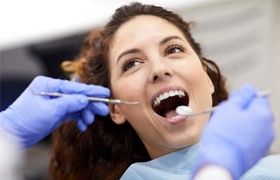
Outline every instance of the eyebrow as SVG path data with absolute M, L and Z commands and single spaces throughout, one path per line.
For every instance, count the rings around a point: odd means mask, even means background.
M 117 63 L 118 65 L 119 60 L 124 56 L 128 54 L 131 54 L 140 52 L 140 50 L 135 48 L 133 49 L 131 49 L 123 52 L 118 56 Z
M 161 41 L 160 42 L 159 44 L 162 45 L 166 43 L 171 40 L 176 39 L 178 39 L 184 41 L 181 37 L 177 36 L 169 36 L 165 38 Z
M 131 54 L 140 52 L 140 49 L 134 48 L 135 49 L 131 49 L 123 52 L 119 55 L 117 59 L 117 63 L 115 64 L 118 64 L 119 60 L 124 56 L 128 54 Z M 178 36 L 169 36 L 160 41 L 159 45 L 161 46 L 168 42 L 169 41 L 174 39 L 178 39 L 184 41 L 183 39 Z

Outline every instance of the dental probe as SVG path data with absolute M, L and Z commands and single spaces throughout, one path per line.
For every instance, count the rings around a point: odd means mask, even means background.
M 183 106 L 178 106 L 176 109 L 176 113 L 180 115 L 191 117 L 192 117 L 204 114 L 210 113 L 214 111 L 217 107 L 218 106 L 215 106 L 213 107 L 200 112 L 192 114 L 192 110 L 189 106 L 185 106 L 181 105 Z M 257 94 L 257 97 L 269 96 L 270 95 L 272 91 L 269 89 L 267 90 L 262 91 Z
M 101 102 L 112 104 L 128 104 L 130 105 L 139 104 L 139 103 L 135 101 L 135 102 L 124 101 L 117 99 L 110 99 L 104 98 L 92 97 L 88 97 L 89 102 L 90 101 Z M 36 94 L 44 96 L 60 97 L 63 96 L 69 95 L 71 94 L 67 94 L 55 92 L 37 92 L 39 93 L 34 93 Z

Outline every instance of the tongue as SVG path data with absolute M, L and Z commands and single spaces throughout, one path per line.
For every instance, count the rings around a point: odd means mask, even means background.
M 174 117 L 178 116 L 178 115 L 175 110 L 169 110 L 171 111 L 167 111 L 164 116 L 167 118 L 171 118 L 170 119 Z

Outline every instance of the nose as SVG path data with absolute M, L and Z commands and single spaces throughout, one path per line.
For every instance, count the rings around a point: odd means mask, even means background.
M 150 81 L 153 82 L 162 81 L 170 79 L 173 75 L 173 71 L 169 64 L 163 60 L 161 59 L 162 60 L 154 61 L 151 66 L 151 70 Z

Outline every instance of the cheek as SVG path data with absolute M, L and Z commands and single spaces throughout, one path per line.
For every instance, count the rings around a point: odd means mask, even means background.
M 116 99 L 117 98 L 122 99 L 128 101 L 133 101 L 143 93 L 143 88 L 142 81 L 137 80 L 134 78 L 128 77 L 130 78 L 125 78 L 117 80 L 112 86 L 112 91 Z
M 213 86 L 210 79 L 209 80 L 208 76 L 199 61 L 195 63 L 189 63 L 188 66 L 185 66 L 185 70 L 181 70 L 182 74 L 181 75 L 184 80 L 188 83 L 189 87 L 191 87 L 191 90 L 194 94 L 196 99 L 200 101 L 203 100 L 208 106 L 209 102 L 211 105 L 212 100 Z
M 135 101 L 135 96 L 140 89 L 141 83 L 144 80 L 138 79 L 134 76 L 124 76 L 120 75 L 121 73 L 117 71 L 118 68 L 114 66 L 112 68 L 112 64 L 109 65 L 111 65 L 110 68 L 112 70 L 110 76 L 111 75 L 110 83 L 111 85 L 111 93 L 113 97 L 114 98 L 123 100 L 128 101 Z
M 189 82 L 193 84 L 200 84 L 205 81 L 205 72 L 202 66 L 198 60 L 195 61 L 187 62 L 186 62 L 183 64 L 177 67 L 177 68 L 181 74 L 182 78 L 186 79 Z

